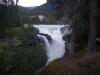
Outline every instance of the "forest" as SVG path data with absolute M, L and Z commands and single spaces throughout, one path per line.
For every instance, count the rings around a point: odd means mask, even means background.
M 47 2 L 45 5 L 51 4 L 54 7 L 52 8 L 58 12 L 44 12 L 40 11 L 36 12 L 34 10 L 28 11 L 20 11 L 18 8 L 18 0 L 0 0 L 0 75 L 99 75 L 100 73 L 100 4 L 99 6 L 100 1 L 98 0 L 47 0 Z M 62 37 L 66 44 L 65 45 L 65 49 L 68 53 L 66 54 L 61 58 L 56 59 L 51 62 L 47 66 L 45 65 L 48 59 L 47 55 L 45 54 L 47 53 L 45 49 L 41 43 L 44 43 L 44 41 L 38 38 L 37 34 L 39 34 L 39 30 L 31 25 L 42 25 L 40 24 L 49 25 L 58 25 L 56 24 L 65 25 L 69 25 L 68 31 L 69 30 L 71 30 L 71 34 L 67 34 Z M 47 35 L 43 34 L 41 34 L 47 36 L 45 37 L 50 37 Z M 26 28 L 25 25 L 29 25 Z M 66 39 L 67 36 L 67 41 Z

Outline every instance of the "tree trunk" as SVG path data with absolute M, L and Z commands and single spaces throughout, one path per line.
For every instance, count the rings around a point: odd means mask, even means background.
M 70 44 L 70 48 L 69 55 L 73 55 L 75 52 L 75 24 L 73 22 L 72 26 L 71 39 Z
M 76 25 L 75 21 L 77 16 L 76 13 L 77 15 L 77 7 L 78 9 L 77 5 L 77 3 L 78 5 L 77 0 L 72 0 L 74 4 L 73 5 L 73 12 L 72 25 L 72 30 L 71 35 L 70 48 L 69 55 L 73 55 L 75 52 L 75 39 L 76 29 Z
M 99 0 L 90 0 L 90 22 L 89 29 L 89 33 L 88 46 L 88 51 L 86 55 L 90 55 L 96 52 L 96 35 L 97 21 L 97 1 Z
M 76 29 L 75 25 L 75 21 L 76 15 L 74 18 L 73 16 L 72 24 L 72 28 L 71 37 L 70 44 L 70 48 L 69 55 L 73 55 L 75 52 L 75 29 Z

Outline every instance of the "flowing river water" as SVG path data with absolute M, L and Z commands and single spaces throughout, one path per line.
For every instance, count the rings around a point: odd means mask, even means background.
M 64 55 L 65 51 L 65 44 L 62 38 L 63 35 L 61 33 L 60 28 L 64 27 L 64 25 L 32 25 L 35 27 L 39 29 L 40 33 L 42 33 L 50 35 L 52 39 L 52 43 L 49 43 L 49 42 L 45 36 L 39 35 L 38 36 L 43 38 L 45 42 L 46 49 L 48 58 L 47 64 L 53 60 L 59 58 L 60 58 Z

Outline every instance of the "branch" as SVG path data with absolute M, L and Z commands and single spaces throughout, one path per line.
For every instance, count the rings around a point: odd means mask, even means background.
M 100 42 L 100 39 L 98 38 L 95 39 Z

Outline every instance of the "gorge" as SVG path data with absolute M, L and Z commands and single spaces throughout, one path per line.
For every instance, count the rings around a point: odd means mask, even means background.
M 44 40 L 47 53 L 48 59 L 47 64 L 53 60 L 58 58 L 62 58 L 60 57 L 64 56 L 65 52 L 65 40 L 64 42 L 62 38 L 63 36 L 65 33 L 64 31 L 64 34 L 61 32 L 61 28 L 65 27 L 63 26 L 65 25 L 32 25 L 35 27 L 39 29 L 39 34 L 37 34 L 39 38 L 42 38 Z M 48 41 L 48 37 L 47 39 L 43 34 L 47 34 L 51 37 L 51 41 L 50 38 Z M 68 34 L 68 30 L 66 33 Z

